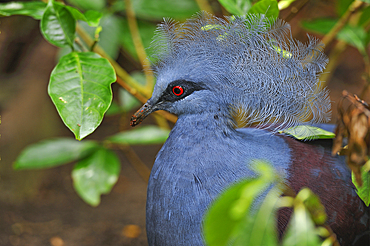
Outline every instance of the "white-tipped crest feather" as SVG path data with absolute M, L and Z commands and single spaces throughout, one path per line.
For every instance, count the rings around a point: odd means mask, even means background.
M 269 128 L 274 131 L 304 123 L 321 123 L 330 119 L 330 101 L 327 89 L 323 88 L 318 76 L 323 70 L 328 61 L 326 56 L 322 51 L 324 46 L 310 36 L 307 45 L 291 38 L 290 25 L 279 19 L 273 23 L 262 15 L 249 15 L 245 17 L 229 17 L 225 20 L 206 13 L 202 13 L 184 23 L 177 23 L 167 20 L 159 26 L 151 48 L 154 53 L 151 58 L 154 65 L 154 71 L 159 75 L 166 70 L 178 67 L 191 73 L 191 77 L 198 77 L 202 80 L 193 82 L 203 82 L 211 89 L 217 92 L 221 101 L 227 103 L 230 108 L 242 111 L 246 125 L 256 125 L 260 128 Z

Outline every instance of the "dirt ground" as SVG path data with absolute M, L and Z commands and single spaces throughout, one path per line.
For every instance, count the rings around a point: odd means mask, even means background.
M 39 32 L 38 22 L 26 17 L 1 17 L 0 52 L 0 104 L 1 124 L 0 153 L 1 157 L 0 170 L 0 246 L 95 246 L 123 245 L 140 246 L 147 245 L 145 227 L 145 214 L 146 184 L 130 165 L 123 154 L 118 152 L 121 158 L 122 169 L 120 178 L 110 194 L 103 196 L 101 204 L 95 209 L 83 202 L 74 191 L 70 174 L 73 166 L 72 164 L 46 170 L 24 171 L 13 171 L 12 164 L 23 148 L 42 139 L 64 136 L 73 137 L 61 121 L 47 94 L 47 86 L 49 75 L 54 66 L 57 49 L 43 40 Z M 363 68 L 361 57 L 356 50 L 350 48 L 340 57 L 340 66 L 333 72 L 333 77 L 329 84 L 334 111 L 334 123 L 336 114 L 335 105 L 344 89 L 358 94 L 362 84 L 361 75 Z M 117 132 L 124 127 L 129 126 L 128 118 L 119 116 L 106 118 L 98 129 L 89 139 L 99 139 Z M 143 146 L 134 148 L 147 166 L 151 166 L 160 146 Z M 304 30 L 297 35 L 304 36 Z M 293 34 L 298 28 L 293 26 Z

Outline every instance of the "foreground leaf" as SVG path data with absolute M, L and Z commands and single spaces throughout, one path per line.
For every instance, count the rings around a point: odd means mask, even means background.
M 43 35 L 47 41 L 56 46 L 61 47 L 68 45 L 72 48 L 73 44 L 75 35 L 76 21 L 72 15 L 67 8 L 63 5 L 54 3 L 54 0 L 49 0 L 48 4 L 46 8 L 40 23 L 40 28 Z
M 228 245 L 232 242 L 242 240 L 242 242 L 257 242 L 254 240 L 265 242 L 273 241 L 272 239 L 277 234 L 263 235 L 258 235 L 261 236 L 266 236 L 266 239 L 257 238 L 259 236 L 249 234 L 248 235 L 240 236 L 240 231 L 246 227 L 253 231 L 255 230 L 261 232 L 260 229 L 263 230 L 263 225 L 268 228 L 266 232 L 275 226 L 269 223 L 274 220 L 268 216 L 271 214 L 266 214 L 265 218 L 262 214 L 258 213 L 255 215 L 262 220 L 261 227 L 257 226 L 256 221 L 250 221 L 245 225 L 245 218 L 249 217 L 250 208 L 256 197 L 264 191 L 276 180 L 276 176 L 272 167 L 265 163 L 257 161 L 255 165 L 256 169 L 255 171 L 261 175 L 257 178 L 247 179 L 229 188 L 217 198 L 206 213 L 204 220 L 204 234 L 205 240 L 209 246 L 219 246 Z M 241 243 L 240 245 L 250 245 Z M 264 209 L 273 209 L 269 207 Z M 252 245 L 259 245 L 257 244 L 249 244 Z
M 252 6 L 252 2 L 249 0 L 242 1 L 232 0 L 219 0 L 220 3 L 230 14 L 239 16 L 244 15 L 246 15 Z
M 279 197 L 281 192 L 278 188 L 273 188 L 267 195 L 262 204 L 256 213 L 250 215 L 244 216 L 244 221 L 241 225 L 239 230 L 238 230 L 236 239 L 233 245 L 245 245 L 264 246 L 266 245 L 270 246 L 274 246 L 278 245 L 278 239 L 276 227 L 276 219 Z
M 127 131 L 121 132 L 108 138 L 108 139 L 111 143 L 120 144 L 136 145 L 139 144 L 160 144 L 165 142 L 168 137 L 170 130 L 165 129 L 155 126 L 143 126 L 143 127 Z
M 299 140 L 303 140 L 322 139 L 330 139 L 335 137 L 335 134 L 331 132 L 322 129 L 318 127 L 311 126 L 305 125 L 302 125 L 290 128 L 289 128 L 278 132 L 287 134 Z
M 0 16 L 22 15 L 33 17 L 35 19 L 40 20 L 42 17 L 44 13 L 46 6 L 46 4 L 40 1 L 32 1 L 28 2 L 17 2 L 1 3 L 0 6 Z
M 75 135 L 76 139 L 80 140 L 93 132 L 100 124 L 112 100 L 111 84 L 116 80 L 116 76 L 114 70 L 111 65 L 107 60 L 92 52 L 87 52 L 81 53 L 74 52 L 62 57 L 57 65 L 52 72 L 48 89 L 49 94 L 58 111 L 64 123 Z
M 95 27 L 99 25 L 100 19 L 102 18 L 102 14 L 100 12 L 93 10 L 89 10 L 84 13 L 84 14 L 75 8 L 70 6 L 65 6 L 70 12 L 76 20 L 81 20 L 87 22 L 89 26 Z
M 356 187 L 358 196 L 363 200 L 367 207 L 368 206 L 369 208 L 370 200 L 370 172 L 364 170 L 364 168 L 362 168 L 361 173 L 362 182 L 364 183 L 360 187 L 356 180 L 354 173 L 352 171 L 352 181 L 353 183 Z
M 309 213 L 303 203 L 294 206 L 294 211 L 289 222 L 286 232 L 283 239 L 283 246 L 321 246 L 320 239 L 316 233 L 315 226 L 311 218 Z
M 251 9 L 247 12 L 253 14 L 262 14 L 266 16 L 267 18 L 271 18 L 274 20 L 276 20 L 277 19 L 279 15 L 279 11 L 278 4 L 276 0 L 261 0 L 253 5 Z
M 97 148 L 98 144 L 92 141 L 84 141 L 82 142 L 67 138 L 59 138 L 57 139 L 53 139 L 41 141 L 35 144 L 33 144 L 25 148 L 18 157 L 14 164 L 14 169 L 31 169 L 48 168 L 57 166 L 71 162 L 82 158 L 88 155 Z
M 120 170 L 120 163 L 117 155 L 113 152 L 105 148 L 101 148 L 93 154 L 86 158 L 78 162 L 75 166 L 72 172 L 73 183 L 75 189 L 81 198 L 87 203 L 93 206 L 97 206 L 100 202 L 100 198 L 101 194 L 105 194 L 109 193 L 116 182 L 117 182 Z

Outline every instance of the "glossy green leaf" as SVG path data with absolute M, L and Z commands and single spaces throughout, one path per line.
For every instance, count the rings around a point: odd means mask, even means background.
M 250 0 L 219 0 L 220 3 L 230 14 L 239 16 L 244 15 L 246 15 L 252 6 L 252 1 Z
M 305 125 L 301 125 L 280 131 L 278 132 L 280 133 L 284 133 L 293 137 L 299 140 L 323 139 L 330 139 L 335 137 L 335 134 L 317 127 Z
M 276 0 L 261 0 L 253 5 L 248 12 L 248 13 L 255 14 L 264 14 L 267 18 L 271 18 L 274 20 L 276 20 L 277 19 L 279 15 L 279 11 L 278 4 Z
M 170 130 L 164 129 L 161 128 L 156 126 L 151 125 L 149 126 L 143 126 L 139 128 L 127 131 L 121 132 L 112 136 L 107 139 L 108 140 L 113 143 L 118 144 L 127 144 L 131 145 L 144 144 L 160 144 L 165 142 L 168 137 Z
M 288 224 L 287 229 L 282 242 L 282 246 L 321 246 L 320 239 L 316 233 L 316 229 L 314 223 L 311 218 L 309 213 L 303 204 L 304 203 L 299 203 L 294 206 L 294 211 Z
M 52 72 L 48 89 L 49 94 L 56 107 L 58 112 L 66 126 L 75 134 L 76 139 L 80 140 L 94 131 L 100 124 L 112 100 L 111 84 L 117 79 L 113 68 L 107 60 L 92 52 L 87 52 L 81 53 L 73 52 L 62 57 L 57 65 Z
M 327 217 L 326 213 L 325 208 L 321 203 L 320 198 L 309 189 L 308 188 L 304 188 L 298 192 L 296 199 L 297 199 L 301 200 L 310 214 L 313 221 L 316 225 L 323 225 L 326 221 Z
M 54 0 L 50 0 L 46 8 L 40 23 L 40 28 L 43 35 L 47 41 L 56 46 L 61 47 L 68 45 L 72 47 L 73 45 L 75 34 L 76 21 L 73 16 L 66 7 L 60 4 L 55 4 Z
M 369 208 L 370 200 L 370 172 L 364 170 L 364 168 L 362 168 L 361 173 L 363 184 L 362 186 L 359 186 L 356 181 L 354 173 L 352 171 L 352 181 L 353 183 L 356 187 L 358 196 L 363 200 L 367 207 L 368 206 Z
M 84 13 L 87 23 L 91 26 L 95 27 L 99 25 L 100 19 L 101 19 L 103 15 L 99 12 L 94 10 L 89 10 Z
M 282 10 L 288 8 L 292 3 L 296 1 L 297 0 L 282 0 L 278 2 L 278 6 L 279 10 Z
M 237 235 L 232 245 L 246 245 L 263 246 L 267 245 L 270 246 L 278 246 L 278 237 L 276 227 L 276 220 L 278 205 L 279 198 L 282 193 L 277 188 L 273 188 L 267 195 L 262 204 L 259 208 L 257 212 L 245 216 L 237 233 L 235 234 Z
M 73 184 L 75 189 L 81 198 L 87 203 L 93 206 L 99 205 L 100 201 L 100 196 L 103 194 L 108 194 L 111 190 L 115 183 L 117 182 L 120 170 L 120 163 L 118 158 L 116 154 L 110 150 L 103 148 L 101 148 L 86 158 L 78 162 L 75 166 L 72 172 Z
M 150 45 L 156 29 L 158 27 L 153 23 L 145 21 L 137 20 L 140 35 L 144 48 L 148 48 Z M 137 59 L 137 56 L 135 48 L 130 31 L 127 20 L 126 19 L 122 21 L 123 25 L 123 30 L 121 33 L 120 37 L 120 41 L 123 47 L 123 49 L 136 59 Z
M 29 2 L 16 2 L 0 3 L 0 16 L 22 15 L 34 17 L 32 18 L 39 20 L 42 18 L 47 4 L 40 1 L 31 1 Z
M 204 221 L 204 234 L 205 240 L 209 246 L 217 246 L 228 245 L 238 239 L 239 231 L 246 226 L 245 218 L 249 216 L 250 207 L 253 202 L 255 202 L 255 198 L 268 188 L 277 178 L 273 168 L 269 165 L 261 161 L 257 161 L 254 165 L 255 171 L 260 177 L 244 180 L 230 187 L 217 198 L 205 214 Z M 262 214 L 258 213 L 255 215 L 264 221 L 258 231 L 264 226 L 269 227 L 268 231 L 271 229 L 270 218 L 266 217 L 261 218 Z M 250 242 L 257 240 L 256 236 L 247 235 L 252 237 L 245 236 L 244 239 Z M 256 225 L 256 221 L 248 221 L 248 226 Z M 270 237 L 265 240 L 270 241 Z M 270 236 L 274 237 L 274 233 Z
M 58 138 L 56 139 L 52 139 L 41 141 L 35 144 L 33 144 L 25 148 L 18 157 L 14 164 L 14 169 L 33 169 L 46 168 L 53 167 L 65 164 L 82 158 L 88 155 L 97 148 L 98 144 L 92 141 L 82 141 L 82 142 L 67 138 Z
M 94 10 L 89 10 L 84 13 L 84 14 L 75 8 L 70 6 L 65 6 L 70 12 L 76 20 L 81 20 L 87 22 L 89 26 L 95 27 L 99 25 L 100 19 L 101 19 L 103 15 L 99 12 Z
M 106 1 L 104 0 L 67 0 L 67 2 L 77 7 L 82 10 L 94 10 L 99 11 L 103 10 L 106 5 Z
M 134 11 L 136 15 L 139 19 L 152 20 L 162 21 L 163 17 L 167 17 L 172 18 L 178 20 L 184 20 L 192 16 L 196 13 L 200 11 L 200 10 L 195 0 L 183 0 L 179 1 L 167 0 L 134 0 L 136 1 L 131 1 Z

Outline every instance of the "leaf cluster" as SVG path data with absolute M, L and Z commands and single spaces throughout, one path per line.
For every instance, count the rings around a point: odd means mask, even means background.
M 258 246 L 267 245 L 271 246 L 316 245 L 339 245 L 336 239 L 330 228 L 325 224 L 327 216 L 325 210 L 318 197 L 309 188 L 304 188 L 295 196 L 285 196 L 283 192 L 292 193 L 290 189 L 281 183 L 281 178 L 269 164 L 262 161 L 256 160 L 253 165 L 255 171 L 259 176 L 255 178 L 246 179 L 230 187 L 218 197 L 210 207 L 204 218 L 204 234 L 207 245 L 212 246 L 235 245 L 253 245 Z M 277 215 L 279 210 L 286 207 L 293 208 L 293 212 L 285 232 L 280 241 L 277 230 Z M 260 195 L 268 193 L 262 201 Z

